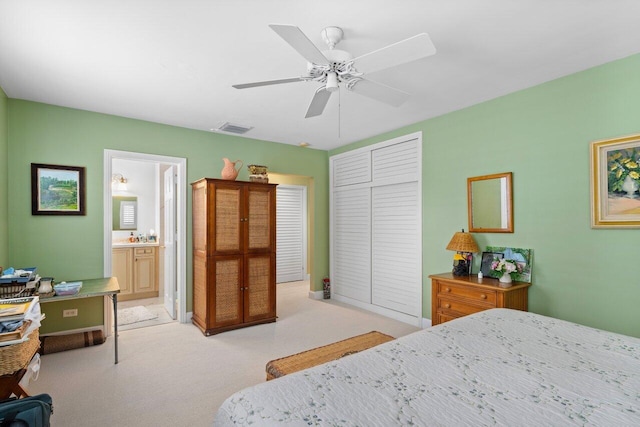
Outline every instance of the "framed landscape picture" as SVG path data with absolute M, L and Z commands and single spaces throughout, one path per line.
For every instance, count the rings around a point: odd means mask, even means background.
M 32 210 L 32 215 L 85 215 L 86 210 L 85 203 L 85 167 L 79 167 L 31 163 Z
M 592 228 L 640 228 L 640 135 L 631 136 L 600 141 L 591 143 L 591 224 Z

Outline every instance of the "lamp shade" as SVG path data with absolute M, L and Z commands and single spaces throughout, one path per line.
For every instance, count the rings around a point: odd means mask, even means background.
M 472 253 L 478 253 L 479 249 L 473 237 L 470 233 L 466 233 L 464 231 L 460 232 L 456 232 L 445 249 L 454 251 Z

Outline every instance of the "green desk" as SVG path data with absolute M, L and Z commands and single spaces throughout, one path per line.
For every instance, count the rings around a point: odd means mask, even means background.
M 83 280 L 77 280 L 82 282 L 82 286 L 79 292 L 75 295 L 55 296 L 39 299 L 41 304 L 59 301 L 93 297 L 106 296 L 112 299 L 114 312 L 115 364 L 118 364 L 118 333 L 117 310 L 117 294 L 120 293 L 120 288 L 116 277 L 102 278 Z

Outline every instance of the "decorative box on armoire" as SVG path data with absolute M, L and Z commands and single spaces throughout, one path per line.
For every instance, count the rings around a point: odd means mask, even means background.
M 192 322 L 202 330 L 205 336 L 248 326 L 276 321 L 276 253 L 276 185 L 259 183 L 203 178 L 192 183 L 193 246 L 193 311 Z

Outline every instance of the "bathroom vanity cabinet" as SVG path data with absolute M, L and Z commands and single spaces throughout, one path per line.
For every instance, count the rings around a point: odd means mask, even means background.
M 158 288 L 158 251 L 157 245 L 141 244 L 133 244 L 129 245 L 123 245 L 113 246 L 112 251 L 112 276 L 117 277 L 121 291 L 118 298 L 122 301 L 136 299 L 157 297 L 159 295 Z

